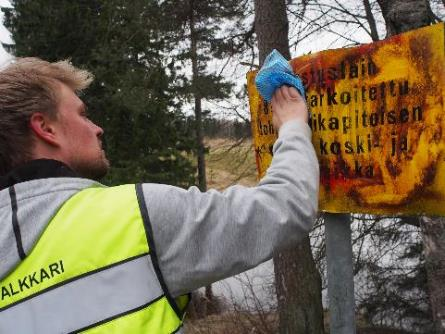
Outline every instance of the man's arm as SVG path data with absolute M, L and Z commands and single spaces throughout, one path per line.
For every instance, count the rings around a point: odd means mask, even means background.
M 158 257 L 159 265 L 171 294 L 175 296 L 192 291 L 198 288 L 249 269 L 271 258 L 273 254 L 306 236 L 312 226 L 317 210 L 319 172 L 318 164 L 311 141 L 311 133 L 307 123 L 307 110 L 304 101 L 293 88 L 283 87 L 277 91 L 272 101 L 274 113 L 274 124 L 279 130 L 279 136 L 273 148 L 274 158 L 265 176 L 256 187 L 233 186 L 222 192 L 211 190 L 203 194 L 195 187 L 185 190 L 175 187 L 156 184 L 143 184 L 143 190 L 153 231 L 153 235 Z

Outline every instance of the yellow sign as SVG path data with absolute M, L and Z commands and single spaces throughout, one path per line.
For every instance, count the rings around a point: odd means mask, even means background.
M 325 51 L 296 58 L 291 61 L 292 68 L 302 79 L 306 89 L 306 99 L 311 118 L 312 140 L 320 163 L 320 210 L 328 212 L 359 212 L 381 214 L 416 214 L 445 215 L 445 168 L 444 61 L 444 23 L 412 31 L 378 42 L 357 47 Z M 260 178 L 264 174 L 271 161 L 272 145 L 276 138 L 276 131 L 272 125 L 271 109 L 258 94 L 254 83 L 256 72 L 249 72 L 247 77 L 256 159 Z

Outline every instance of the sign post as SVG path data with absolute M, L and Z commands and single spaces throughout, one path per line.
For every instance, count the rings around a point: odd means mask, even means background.
M 328 264 L 328 279 L 332 333 L 354 333 L 354 311 L 350 220 L 346 214 L 352 212 L 374 214 L 399 215 L 426 215 L 445 216 L 445 115 L 444 111 L 445 89 L 444 23 L 440 23 L 392 37 L 386 40 L 350 48 L 324 51 L 296 58 L 290 62 L 294 72 L 302 78 L 306 91 L 306 100 L 310 114 L 309 124 L 313 133 L 312 141 L 320 164 L 320 182 L 319 209 L 326 213 L 326 236 Z M 272 109 L 260 97 L 254 83 L 256 72 L 249 72 L 247 76 L 253 138 L 259 177 L 264 175 L 272 159 L 272 147 L 277 135 L 272 125 Z
M 354 284 L 353 277 L 353 262 L 351 238 L 350 215 L 346 214 L 333 214 L 328 213 L 324 214 L 325 224 L 326 245 L 327 261 L 328 292 L 330 315 L 330 334 L 356 334 L 355 319 Z

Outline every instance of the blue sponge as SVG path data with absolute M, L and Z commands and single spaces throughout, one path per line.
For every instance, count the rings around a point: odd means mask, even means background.
M 286 59 L 275 49 L 266 57 L 266 58 L 262 67 L 258 73 L 255 80 L 256 86 L 262 97 L 268 102 L 270 102 L 276 89 L 284 85 L 295 87 L 304 99 L 305 93 L 304 87 L 300 78 L 294 74 L 291 67 Z

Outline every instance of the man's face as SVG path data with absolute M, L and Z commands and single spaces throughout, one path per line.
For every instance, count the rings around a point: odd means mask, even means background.
M 81 100 L 68 86 L 61 84 L 59 94 L 59 102 L 56 121 L 59 132 L 59 136 L 63 159 L 65 163 L 82 177 L 94 179 L 98 179 L 104 176 L 107 172 L 109 168 L 109 162 L 102 148 L 101 137 L 104 131 L 87 118 L 87 113 L 86 106 Z

